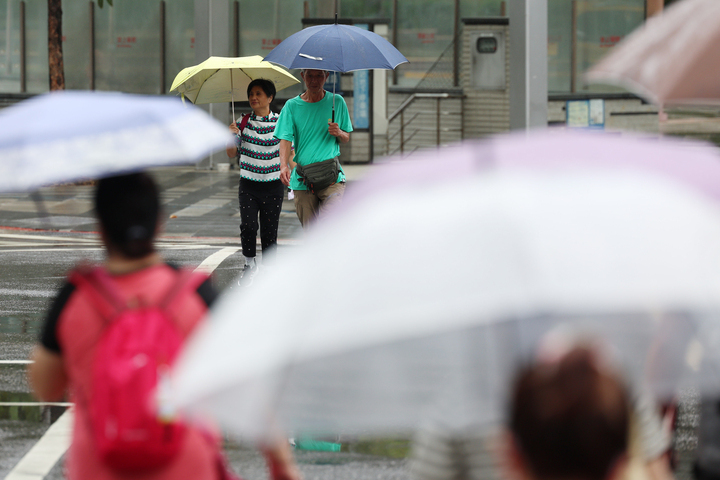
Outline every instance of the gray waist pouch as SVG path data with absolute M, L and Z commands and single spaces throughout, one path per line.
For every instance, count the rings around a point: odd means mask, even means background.
M 301 181 L 305 184 L 312 193 L 316 193 L 336 183 L 340 170 L 338 158 L 334 158 L 327 160 L 310 164 L 305 166 L 297 165 L 296 169 Z

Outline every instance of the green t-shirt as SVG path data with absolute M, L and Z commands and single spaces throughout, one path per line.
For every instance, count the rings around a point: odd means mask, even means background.
M 332 103 L 333 93 L 327 92 L 321 101 L 313 103 L 306 102 L 298 96 L 287 101 L 282 109 L 275 127 L 274 136 L 279 139 L 294 142 L 295 154 L 294 161 L 303 166 L 333 158 L 339 155 L 340 151 L 338 139 L 328 133 L 328 123 L 332 117 Z M 351 132 L 353 128 L 346 104 L 342 96 L 335 94 L 335 121 L 344 132 Z M 290 188 L 294 190 L 306 190 L 307 188 L 299 179 L 295 168 L 291 174 Z M 345 176 L 341 169 L 337 182 L 345 181 Z

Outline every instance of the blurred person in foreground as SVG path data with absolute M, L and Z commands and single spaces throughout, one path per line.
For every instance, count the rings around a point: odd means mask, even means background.
M 612 480 L 623 478 L 629 462 L 630 398 L 625 386 L 615 374 L 606 368 L 591 349 L 584 347 L 575 347 L 560 357 L 549 361 L 542 360 L 521 369 L 512 389 L 507 432 L 503 442 L 504 464 L 509 478 L 525 480 Z
M 302 94 L 287 101 L 280 114 L 274 134 L 280 141 L 280 180 L 293 190 L 297 215 L 304 229 L 317 218 L 323 215 L 343 198 L 345 187 L 345 175 L 339 163 L 340 144 L 349 142 L 353 128 L 346 104 L 342 96 L 326 91 L 323 86 L 330 74 L 326 70 L 304 69 L 300 74 L 307 88 Z M 292 169 L 290 164 L 293 142 L 296 166 Z
M 101 459 L 95 440 L 92 418 L 93 369 L 97 363 L 98 344 L 106 330 L 108 319 L 99 312 L 87 286 L 78 286 L 68 281 L 61 289 L 46 317 L 39 341 L 32 354 L 33 363 L 28 372 L 30 383 L 36 396 L 43 401 L 56 401 L 62 399 L 68 389 L 75 404 L 72 442 L 66 460 L 67 476 L 72 480 L 95 480 L 132 478 L 153 480 L 190 478 L 211 480 L 225 478 L 227 471 L 222 463 L 221 438 L 210 428 L 188 426 L 179 444 L 179 449 L 169 462 L 151 470 L 129 473 L 119 471 Z M 165 263 L 155 248 L 160 206 L 157 186 L 149 174 L 137 173 L 99 180 L 95 195 L 95 208 L 99 222 L 101 239 L 106 251 L 106 258 L 102 267 L 118 293 L 127 300 L 127 305 L 150 305 L 158 303 L 168 290 L 179 282 L 179 270 Z M 191 288 L 183 289 L 166 309 L 183 342 L 203 320 L 210 305 L 216 296 L 208 278 L 199 276 Z M 298 474 L 287 446 L 280 442 L 266 450 L 268 461 L 276 479 L 298 479 Z
M 498 480 L 506 477 L 540 480 L 590 480 L 589 471 L 582 477 L 582 466 L 589 466 L 611 460 L 615 455 L 617 467 L 607 471 L 607 476 L 594 480 L 607 480 L 618 477 L 637 480 L 669 480 L 673 478 L 667 455 L 671 442 L 654 399 L 648 392 L 634 385 L 624 386 L 605 365 L 609 364 L 605 350 L 593 343 L 592 347 L 576 346 L 584 344 L 572 336 L 548 334 L 541 343 L 537 360 L 523 369 L 514 385 L 509 432 L 500 436 L 494 427 L 468 427 L 458 431 L 436 423 L 427 424 L 415 434 L 410 462 L 410 471 L 412 480 Z M 530 471 L 537 456 L 541 463 L 539 472 Z M 618 428 L 628 428 L 627 439 L 621 440 Z M 621 403 L 628 403 L 625 421 L 620 411 Z M 547 465 L 556 465 L 558 470 L 542 473 Z

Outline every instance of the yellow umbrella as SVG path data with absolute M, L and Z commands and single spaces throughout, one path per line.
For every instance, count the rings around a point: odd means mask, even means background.
M 188 99 L 195 104 L 226 102 L 230 101 L 233 105 L 233 121 L 235 121 L 234 104 L 234 99 L 247 100 L 247 87 L 252 80 L 261 78 L 273 81 L 277 91 L 281 90 L 299 82 L 295 77 L 281 67 L 263 61 L 263 57 L 257 55 L 245 57 L 218 57 L 212 56 L 198 65 L 188 67 L 179 72 L 174 80 L 170 91 L 178 91 L 183 97 Z

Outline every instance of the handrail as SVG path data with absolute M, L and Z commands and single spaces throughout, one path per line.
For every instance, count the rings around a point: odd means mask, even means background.
M 400 115 L 400 127 L 398 131 L 387 139 L 388 143 L 388 151 L 390 143 L 398 133 L 400 136 L 399 152 L 404 153 L 404 144 L 414 136 L 417 130 L 406 139 L 404 131 L 405 127 L 411 123 L 418 116 L 418 112 L 406 123 L 404 119 L 404 112 L 416 99 L 434 99 L 437 101 L 436 114 L 437 118 L 436 133 L 436 142 L 439 147 L 440 143 L 440 131 L 448 131 L 442 129 L 440 125 L 440 116 L 441 118 L 440 104 L 441 100 L 453 98 L 464 98 L 464 94 L 450 93 L 413 93 L 406 99 L 402 103 L 392 114 L 388 116 L 388 125 Z M 460 130 L 462 133 L 462 126 Z
M 452 98 L 460 98 L 464 96 L 461 94 L 439 93 L 414 93 L 403 102 L 388 118 L 388 122 L 390 122 L 402 112 L 406 108 L 418 98 L 437 98 L 441 99 Z

